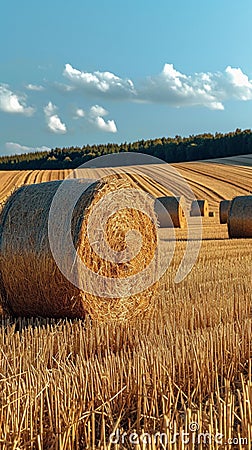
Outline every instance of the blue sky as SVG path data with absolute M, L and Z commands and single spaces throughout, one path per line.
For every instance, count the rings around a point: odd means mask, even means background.
M 41 2 L 12 0 L 1 5 L 0 34 L 0 154 L 10 154 L 37 149 L 98 143 L 132 141 L 157 137 L 196 134 L 206 132 L 225 132 L 241 128 L 252 128 L 252 26 L 252 4 L 250 0 L 244 0 L 240 4 L 232 0 L 191 1 L 145 0 L 121 2 L 113 0 L 103 1 L 72 0 L 66 4 L 58 0 Z

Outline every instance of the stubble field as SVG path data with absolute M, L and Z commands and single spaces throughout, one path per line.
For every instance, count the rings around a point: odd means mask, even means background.
M 189 183 L 197 198 L 207 199 L 215 217 L 203 218 L 203 240 L 198 260 L 185 280 L 178 284 L 174 283 L 174 276 L 186 247 L 186 230 L 178 230 L 175 255 L 169 268 L 161 280 L 154 307 L 149 315 L 125 324 L 99 324 L 88 318 L 84 321 L 53 320 L 36 318 L 28 320 L 3 317 L 0 332 L 0 449 L 43 449 L 47 450 L 131 448 L 142 449 L 177 449 L 230 448 L 251 449 L 252 433 L 252 363 L 251 340 L 252 333 L 251 286 L 252 279 L 251 266 L 252 239 L 228 240 L 227 225 L 219 225 L 218 206 L 220 201 L 239 195 L 248 195 L 252 189 L 252 160 L 250 156 L 219 161 L 177 164 L 176 168 Z M 19 185 L 66 178 L 70 171 L 0 172 L 0 200 L 4 200 Z M 161 187 L 138 178 L 144 189 L 156 196 L 162 195 Z M 87 169 L 85 177 L 95 176 L 99 169 Z M 162 170 L 159 166 L 153 166 L 153 174 Z

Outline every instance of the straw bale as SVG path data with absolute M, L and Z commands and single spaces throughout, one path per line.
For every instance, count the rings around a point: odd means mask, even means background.
M 192 202 L 190 214 L 192 216 L 197 216 L 208 217 L 209 211 L 208 201 L 206 200 L 194 200 Z
M 224 200 L 220 202 L 219 209 L 220 224 L 226 224 L 228 220 L 229 209 L 230 209 L 231 204 L 231 200 Z
M 62 181 L 55 181 L 23 186 L 15 191 L 6 203 L 0 216 L 0 287 L 4 309 L 17 316 L 28 316 L 83 318 L 88 313 L 93 319 L 101 321 L 122 320 L 127 320 L 142 314 L 150 308 L 157 288 L 157 283 L 153 283 L 148 289 L 143 284 L 141 293 L 134 294 L 134 286 L 130 286 L 123 297 L 121 292 L 116 298 L 97 296 L 79 289 L 66 279 L 57 266 L 51 252 L 48 234 L 48 217 L 53 198 Z M 72 239 L 76 250 L 81 259 L 87 267 L 96 273 L 111 278 L 125 278 L 143 271 L 153 258 L 157 246 L 156 217 L 154 210 L 154 198 L 152 203 L 146 200 L 146 209 L 150 217 L 137 209 L 144 206 L 141 198 L 141 206 L 134 200 L 134 209 L 122 207 L 111 216 L 106 225 L 106 234 L 107 242 L 113 250 L 120 251 L 126 248 L 126 232 L 133 229 L 140 232 L 142 239 L 142 245 L 138 254 L 129 261 L 117 263 L 102 259 L 94 250 L 88 239 L 87 230 L 88 220 L 93 208 L 107 194 L 122 189 L 136 188 L 133 182 L 125 175 L 112 175 L 94 183 L 82 194 L 74 208 L 71 225 Z M 70 182 L 81 183 L 81 180 L 70 180 Z M 67 262 L 68 255 L 63 255 Z
M 236 197 L 232 200 L 229 212 L 228 219 L 228 232 L 230 238 L 252 238 L 252 195 L 248 196 L 240 196 Z
M 158 219 L 159 224 L 161 228 L 172 227 L 179 228 L 183 228 L 186 226 L 185 205 L 185 200 L 183 196 L 179 197 L 169 196 L 163 196 L 165 197 L 160 197 L 156 199 L 155 205 L 155 209 Z M 161 206 L 163 204 L 164 208 Z M 168 213 L 167 215 L 166 210 Z

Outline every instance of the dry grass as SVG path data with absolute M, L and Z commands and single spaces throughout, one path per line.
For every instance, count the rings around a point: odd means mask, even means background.
M 219 206 L 219 202 L 227 198 L 232 198 L 239 195 L 247 195 L 251 192 L 252 180 L 252 163 L 251 154 L 247 156 L 200 162 L 174 164 L 174 166 L 189 183 L 195 194 L 196 198 L 204 198 L 208 200 L 209 206 L 215 208 L 216 212 Z M 69 174 L 70 170 L 44 170 L 40 171 L 0 171 L 0 200 L 8 195 L 16 188 L 24 184 L 65 179 Z M 159 197 L 163 195 L 171 195 L 164 189 L 160 191 L 160 186 L 153 185 L 147 187 L 155 197 Z M 83 177 L 90 178 L 100 174 L 104 174 L 104 169 L 84 169 Z M 161 165 L 152 165 L 152 175 L 160 173 L 165 168 Z M 132 178 L 138 180 L 135 174 Z M 145 169 L 143 165 L 142 169 Z
M 135 320 L 126 324 L 100 324 L 88 319 L 71 321 L 40 319 L 3 319 L 0 331 L 0 450 L 22 449 L 55 450 L 113 449 L 160 450 L 165 448 L 175 450 L 232 449 L 251 450 L 252 430 L 252 366 L 251 259 L 252 243 L 250 239 L 228 240 L 227 227 L 219 224 L 219 217 L 207 218 L 203 219 L 203 244 L 197 263 L 186 279 L 179 284 L 174 284 L 174 276 L 186 246 L 186 230 L 176 229 L 177 242 L 176 251 L 172 264 L 161 282 L 160 294 L 150 317 Z M 189 178 L 197 196 L 206 198 L 217 213 L 220 200 L 244 194 L 252 179 L 250 169 L 202 164 L 181 165 L 181 173 Z M 150 433 L 153 442 L 147 444 L 130 445 L 129 436 L 132 431 Z M 201 431 L 213 436 L 220 432 L 223 436 L 222 444 L 201 440 L 197 444 Z M 117 429 L 126 433 L 124 441 L 110 446 L 109 435 Z M 156 432 L 166 433 L 169 442 L 165 447 L 153 438 Z M 196 422 L 199 428 L 196 434 L 189 430 L 191 422 Z M 182 432 L 189 433 L 189 444 L 182 443 Z M 48 179 L 56 173 L 46 174 Z M 155 186 L 157 196 L 162 195 Z M 176 432 L 180 436 L 173 442 Z
M 245 240 L 235 241 L 205 241 L 198 262 L 186 280 L 176 286 L 173 282 L 174 274 L 186 244 L 183 240 L 177 243 L 177 251 L 172 265 L 162 281 L 162 290 L 151 318 L 126 324 L 102 325 L 94 322 L 33 320 L 3 320 L 0 337 L 2 354 L 0 368 L 2 388 L 1 393 L 1 429 L 2 449 L 20 448 L 49 449 L 84 449 L 135 448 L 125 441 L 125 446 L 109 447 L 109 435 L 117 428 L 128 435 L 135 430 L 140 434 L 143 430 L 153 435 L 160 431 L 168 433 L 171 440 L 175 432 L 187 432 L 190 422 L 198 422 L 200 432 L 223 433 L 226 439 L 240 437 L 251 439 L 252 425 L 251 409 L 252 397 L 251 356 L 251 248 Z M 178 442 L 166 448 L 176 449 L 193 448 Z M 151 449 L 164 448 L 153 443 L 139 448 Z

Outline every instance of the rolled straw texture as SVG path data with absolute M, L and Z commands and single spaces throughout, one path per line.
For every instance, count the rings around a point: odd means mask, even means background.
M 248 196 L 240 196 L 236 197 L 232 200 L 229 212 L 228 219 L 228 232 L 230 238 L 252 238 L 252 195 Z
M 193 216 L 198 216 L 207 217 L 209 213 L 209 208 L 208 201 L 206 200 L 195 200 L 192 202 L 190 215 Z M 198 209 L 197 207 L 198 205 Z
M 132 287 L 129 283 L 129 288 L 125 295 L 119 292 L 117 298 L 109 298 L 85 292 L 74 285 L 62 274 L 54 260 L 50 247 L 48 232 L 48 217 L 53 198 L 62 181 L 52 182 L 23 186 L 13 193 L 3 208 L 0 218 L 0 287 L 4 310 L 16 316 L 29 316 L 83 318 L 87 313 L 94 319 L 102 322 L 116 320 L 123 321 L 141 315 L 150 308 L 157 289 L 157 282 L 148 288 L 143 285 L 141 293 L 131 294 Z M 106 225 L 106 235 L 107 241 L 114 251 L 120 251 L 126 248 L 126 233 L 130 230 L 136 230 L 140 232 L 142 239 L 142 245 L 138 254 L 132 259 L 125 262 L 115 263 L 102 259 L 93 249 L 89 242 L 87 232 L 88 220 L 94 206 L 109 193 L 124 189 L 136 189 L 134 183 L 125 175 L 116 174 L 94 183 L 81 195 L 73 211 L 71 226 L 72 240 L 76 250 L 81 259 L 87 267 L 96 273 L 112 278 L 122 278 L 137 274 L 145 269 L 153 258 L 157 246 L 156 217 L 154 210 L 154 200 L 145 205 L 149 216 L 136 208 L 143 206 L 143 199 L 134 201 L 134 208 L 130 209 L 123 206 L 110 217 Z M 70 182 L 81 183 L 81 180 L 72 180 Z M 67 261 L 67 254 L 63 256 Z
M 163 228 L 168 227 L 183 228 L 186 226 L 185 205 L 185 200 L 183 196 L 179 197 L 167 196 L 162 197 L 157 197 L 155 204 L 155 209 L 160 227 Z M 163 209 L 161 205 L 163 205 Z
M 226 224 L 228 220 L 228 216 L 231 204 L 231 200 L 224 200 L 220 202 L 219 208 L 219 212 L 220 224 Z

